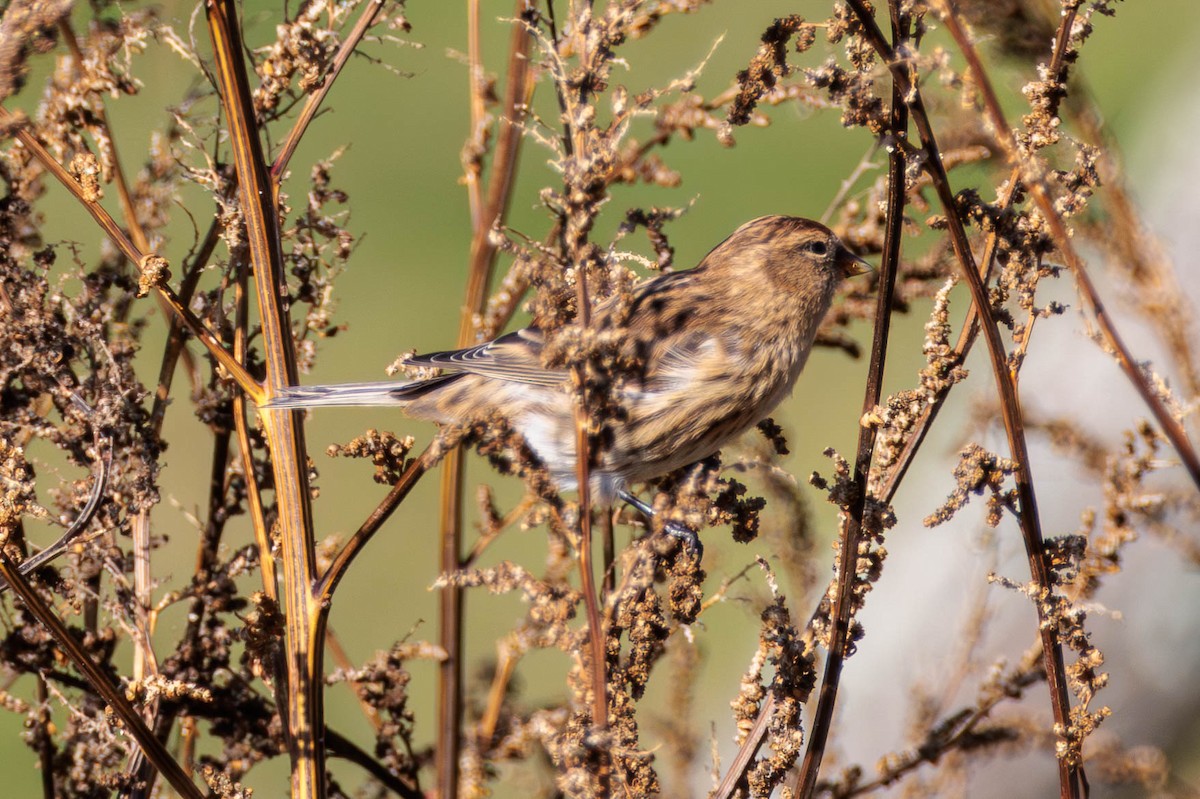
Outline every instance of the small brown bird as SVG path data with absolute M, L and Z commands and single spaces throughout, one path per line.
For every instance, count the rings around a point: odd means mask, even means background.
M 808 357 L 816 333 L 841 279 L 868 271 L 872 267 L 849 251 L 832 231 L 815 221 L 787 216 L 765 216 L 746 223 L 716 247 L 692 270 L 661 275 L 635 286 L 630 304 L 609 300 L 595 309 L 593 326 L 624 329 L 644 362 L 644 373 L 619 388 L 613 399 L 621 409 L 611 439 L 591 473 L 598 502 L 606 505 L 618 496 L 647 513 L 650 509 L 627 492 L 627 487 L 705 458 L 768 415 L 791 390 Z M 410 364 L 441 368 L 440 376 L 419 380 L 283 388 L 268 404 L 274 408 L 398 405 L 411 417 L 443 424 L 464 423 L 498 414 L 522 435 L 562 491 L 576 488 L 575 418 L 568 371 L 543 365 L 543 333 L 531 326 L 471 348 L 413 357 Z

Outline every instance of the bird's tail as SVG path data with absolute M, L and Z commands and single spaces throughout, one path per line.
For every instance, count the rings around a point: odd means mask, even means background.
M 259 407 L 273 409 L 293 409 L 335 406 L 402 406 L 460 375 L 451 374 L 422 380 L 351 383 L 308 386 L 279 387 L 271 398 Z

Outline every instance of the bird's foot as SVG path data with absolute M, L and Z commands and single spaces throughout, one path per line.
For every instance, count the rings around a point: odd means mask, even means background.
M 663 527 L 664 533 L 680 541 L 687 552 L 698 562 L 702 560 L 704 548 L 697 532 L 681 524 L 674 522 L 666 522 Z
M 699 562 L 703 556 L 703 547 L 697 532 L 677 522 L 668 521 L 663 524 L 664 533 L 680 541 L 687 552 Z M 618 493 L 619 498 L 641 513 L 649 521 L 655 519 L 659 514 L 649 505 L 627 491 L 622 490 Z

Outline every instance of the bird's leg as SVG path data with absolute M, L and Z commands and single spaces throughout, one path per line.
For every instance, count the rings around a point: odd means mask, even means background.
M 685 526 L 676 522 L 666 521 L 663 525 L 664 532 L 682 542 L 689 552 L 695 555 L 696 559 L 700 560 L 703 555 L 703 546 L 696 532 Z M 626 490 L 622 489 L 618 493 L 618 498 L 638 511 L 649 520 L 654 519 L 658 514 L 652 507 Z

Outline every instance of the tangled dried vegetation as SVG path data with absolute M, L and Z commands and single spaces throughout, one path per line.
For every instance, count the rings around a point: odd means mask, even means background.
M 773 561 L 712 574 L 657 527 L 617 548 L 611 518 L 601 515 L 602 563 L 592 563 L 589 498 L 563 498 L 502 418 L 447 431 L 414 457 L 414 439 L 371 430 L 328 454 L 369 459 L 391 492 L 348 541 L 317 542 L 311 525 L 312 467 L 297 417 L 279 412 L 254 416 L 249 404 L 313 364 L 320 340 L 342 329 L 331 298 L 355 246 L 334 174 L 337 153 L 312 165 L 302 198 L 280 189 L 293 152 L 346 61 L 363 40 L 398 42 L 411 26 L 394 0 L 301 3 L 265 47 L 243 48 L 233 0 L 207 0 L 189 32 L 129 3 L 11 0 L 0 22 L 0 173 L 0 404 L 0 569 L 5 579 L 0 695 L 5 712 L 21 714 L 46 797 L 151 796 L 170 786 L 182 796 L 249 797 L 257 763 L 289 757 L 293 796 L 487 796 L 503 774 L 549 772 L 545 796 L 687 796 L 711 772 L 711 796 L 866 796 L 907 778 L 913 795 L 938 795 L 989 754 L 1044 748 L 1056 753 L 1062 797 L 1085 795 L 1085 778 L 1182 793 L 1161 751 L 1087 740 L 1105 720 L 1103 659 L 1084 623 L 1102 584 L 1120 577 L 1123 551 L 1147 531 L 1200 564 L 1194 529 L 1200 469 L 1186 434 L 1200 396 L 1194 314 L 1124 190 L 1116 156 L 1076 68 L 1094 24 L 1117 9 L 1104 0 L 849 0 L 830 3 L 828 19 L 765 19 L 761 43 L 722 92 L 702 97 L 692 72 L 663 87 L 631 90 L 613 78 L 626 42 L 658 34 L 667 15 L 709 12 L 702 0 L 517 1 L 507 63 L 492 76 L 480 59 L 480 3 L 469 2 L 470 128 L 461 158 L 472 219 L 461 344 L 497 334 L 523 304 L 553 340 L 551 357 L 573 368 L 588 452 L 604 447 L 613 412 L 609 390 L 625 366 L 619 338 L 588 327 L 590 306 L 633 285 L 632 259 L 655 271 L 673 267 L 670 227 L 686 208 L 610 209 L 623 184 L 679 185 L 664 147 L 706 136 L 748 147 L 779 106 L 799 104 L 870 132 L 877 145 L 831 205 L 831 226 L 859 252 L 883 257 L 879 286 L 852 286 L 830 315 L 819 342 L 870 361 L 859 447 L 853 458 L 829 450 L 831 473 L 810 479 L 841 512 L 833 580 L 822 590 L 803 497 L 775 460 L 788 446 L 774 422 L 740 452 L 710 458 L 653 485 L 657 519 L 728 530 L 738 543 L 769 533 Z M 890 504 L 947 396 L 969 377 L 964 362 L 981 332 L 988 351 L 1009 450 L 964 445 L 948 500 L 929 499 L 927 526 L 947 521 L 975 496 L 986 494 L 988 525 L 1016 518 L 1029 554 L 1029 579 L 995 578 L 1029 596 L 1041 620 L 1025 658 L 961 676 L 979 681 L 974 703 L 919 717 L 913 745 L 818 781 L 842 662 L 871 638 L 855 618 L 885 570 L 887 532 L 900 522 Z M 331 600 L 349 565 L 417 481 L 436 463 L 445 463 L 438 641 L 407 634 L 361 665 L 348 662 L 325 625 Z M 1067 310 L 1038 292 L 1042 280 L 1072 282 L 1089 329 L 1144 396 L 1147 412 L 1114 451 L 1071 420 L 1022 415 L 1015 386 L 1035 333 Z M 728 686 L 738 757 L 711 764 L 693 687 L 709 608 L 749 583 L 761 633 L 739 686 Z M 210 497 L 199 513 L 196 570 L 169 583 L 154 562 L 166 534 L 153 524 L 166 413 L 192 416 L 211 432 L 211 460 L 193 459 Z M 1046 437 L 1104 486 L 1104 501 L 1071 536 L 1042 536 L 1025 438 Z M 133 153 L 105 109 L 142 90 L 141 55 L 150 45 L 171 47 L 194 74 L 145 152 Z M 1078 251 L 1084 243 L 1121 270 L 1132 307 L 1163 340 L 1166 360 L 1152 367 L 1132 359 L 1100 303 Z M 478 681 L 464 678 L 462 591 L 520 594 L 525 618 L 496 636 L 497 665 Z M 463 538 L 460 445 L 470 445 L 529 489 L 517 508 L 501 508 L 488 486 L 479 488 L 480 537 Z M 538 236 L 505 226 L 521 147 L 544 147 L 559 178 L 539 192 L 547 223 Z M 881 395 L 890 314 L 928 309 L 923 366 L 907 390 Z M 525 654 L 546 648 L 565 653 L 564 701 L 535 707 L 513 688 Z M 366 747 L 324 725 L 325 685 L 347 682 L 376 735 Z M 545 526 L 550 544 L 545 563 L 484 562 L 486 546 L 515 525 Z M 75 235 L 98 248 L 46 239 L 44 199 L 68 191 L 100 227 Z M 1024 74 L 1027 111 L 1014 128 L 1006 122 L 975 43 L 988 39 L 988 57 Z M 438 663 L 438 717 L 417 718 L 409 703 L 414 659 Z M 670 719 L 638 713 L 647 688 L 669 671 Z M 31 523 L 63 527 L 62 540 L 39 554 L 25 535 Z M 178 638 L 155 630 L 159 613 L 183 602 L 188 620 Z M 166 226 L 183 212 L 200 226 L 192 242 L 169 241 Z M 1035 690 L 1051 713 L 1036 717 L 1004 709 Z M 535 92 L 552 93 L 557 117 L 536 115 Z M 32 74 L 39 76 L 41 100 L 16 104 Z M 209 209 L 182 201 L 185 185 L 209 194 Z M 597 239 L 597 221 L 619 214 L 611 241 Z M 869 348 L 851 330 L 861 319 L 876 326 Z M 169 326 L 160 352 L 147 345 L 156 323 Z M 950 302 L 971 306 L 956 336 Z M 764 500 L 739 481 L 748 472 Z M 787 523 L 764 525 L 768 508 Z

